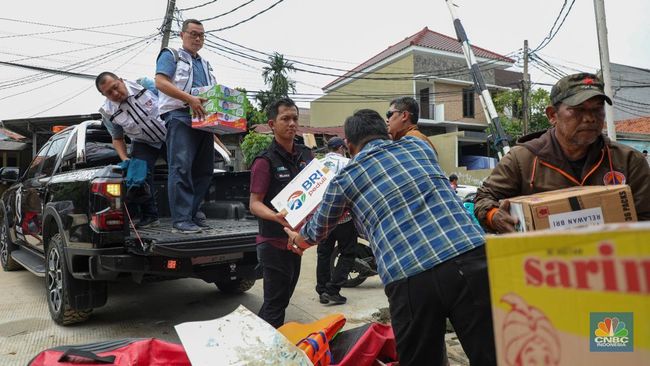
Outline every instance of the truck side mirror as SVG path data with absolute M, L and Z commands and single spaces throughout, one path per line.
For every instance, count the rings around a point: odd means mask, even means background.
M 8 183 L 14 183 L 18 181 L 19 177 L 19 168 L 15 167 L 5 167 L 0 169 L 0 181 Z

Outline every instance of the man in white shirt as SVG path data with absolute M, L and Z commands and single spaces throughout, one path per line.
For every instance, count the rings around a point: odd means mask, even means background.
M 125 134 L 131 141 L 131 148 L 130 157 L 143 160 L 147 163 L 147 182 L 151 195 L 139 204 L 140 214 L 140 221 L 136 224 L 137 228 L 153 227 L 160 225 L 157 208 L 153 180 L 153 171 L 155 163 L 159 156 L 165 157 L 165 142 L 167 131 L 163 121 L 159 118 L 158 107 L 158 99 L 156 94 L 137 83 L 123 80 L 111 72 L 103 72 L 97 76 L 95 81 L 97 89 L 106 99 L 99 111 L 103 118 L 103 123 L 111 135 L 113 145 L 121 160 L 128 160 L 129 156 L 124 138 Z

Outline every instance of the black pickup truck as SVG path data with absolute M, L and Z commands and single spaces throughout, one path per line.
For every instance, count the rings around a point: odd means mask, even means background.
M 110 282 L 126 278 L 139 282 L 146 279 L 199 278 L 216 285 L 222 291 L 232 293 L 245 292 L 254 285 L 256 264 L 255 237 L 258 231 L 257 223 L 247 210 L 250 172 L 215 172 L 211 186 L 202 207 L 212 228 L 199 234 L 172 234 L 166 190 L 166 165 L 157 165 L 154 179 L 157 190 L 161 225 L 155 228 L 134 230 L 125 205 L 124 173 L 116 164 L 121 161 L 111 144 L 111 137 L 99 121 L 88 121 L 67 128 L 51 137 L 34 158 L 21 178 L 17 168 L 3 168 L 0 174 L 1 181 L 14 183 L 2 196 L 0 203 L 0 260 L 4 271 L 18 270 L 23 267 L 38 276 L 44 277 L 49 311 L 54 321 L 64 325 L 85 321 L 93 309 L 103 306 L 107 300 L 107 289 Z

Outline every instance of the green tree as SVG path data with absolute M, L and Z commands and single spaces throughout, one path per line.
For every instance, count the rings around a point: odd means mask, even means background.
M 520 90 L 514 90 L 499 93 L 494 99 L 495 108 L 499 114 L 502 125 L 505 131 L 514 142 L 522 136 L 523 124 L 522 116 L 523 110 L 522 106 L 523 102 L 522 95 Z M 550 103 L 550 93 L 544 89 L 539 88 L 532 91 L 530 97 L 530 106 L 529 133 L 540 131 L 547 129 L 551 126 L 545 114 L 545 109 Z M 506 109 L 510 111 L 510 116 L 505 115 Z
M 248 98 L 244 99 L 242 106 L 244 110 L 245 117 L 247 121 L 249 129 L 252 125 L 260 124 L 267 124 L 268 119 L 264 111 L 259 109 L 253 105 Z M 235 88 L 238 90 L 247 93 L 246 89 L 242 88 Z
M 263 68 L 262 76 L 266 85 L 271 88 L 267 91 L 262 91 L 255 97 L 260 103 L 261 110 L 265 109 L 269 102 L 275 99 L 283 97 L 287 97 L 289 93 L 295 93 L 296 90 L 295 85 L 297 83 L 289 78 L 289 73 L 296 71 L 292 62 L 286 60 L 282 54 L 276 52 L 271 56 L 269 56 L 268 65 Z
M 250 131 L 243 140 L 241 144 L 242 152 L 244 156 L 244 163 L 246 168 L 250 168 L 254 158 L 260 153 L 269 147 L 272 141 L 273 137 L 271 134 L 262 134 L 252 131 Z

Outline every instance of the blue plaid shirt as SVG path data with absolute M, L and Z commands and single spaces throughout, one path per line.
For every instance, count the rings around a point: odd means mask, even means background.
M 371 140 L 331 182 L 326 191 L 322 203 L 313 216 L 302 228 L 301 235 L 310 243 L 321 243 L 335 227 L 338 219 L 347 208 L 351 211 L 355 225 L 361 235 L 367 238 L 376 257 L 379 275 L 385 285 L 417 274 L 484 244 L 484 233 L 464 208 L 438 164 L 432 149 L 424 142 L 416 138 L 407 136 L 397 141 L 381 140 Z

